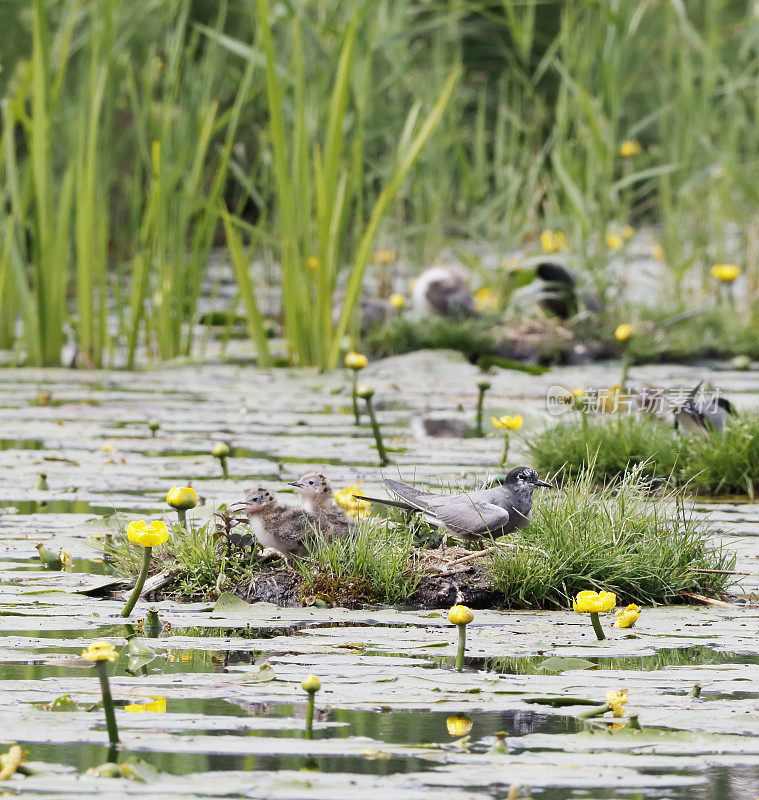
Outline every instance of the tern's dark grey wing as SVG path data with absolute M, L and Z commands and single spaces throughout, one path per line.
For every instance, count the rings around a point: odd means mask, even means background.
M 428 516 L 440 522 L 446 529 L 453 533 L 468 534 L 476 534 L 497 533 L 509 524 L 509 513 L 504 508 L 488 503 L 473 503 L 470 497 L 462 494 L 441 505 L 429 505 L 428 510 Z

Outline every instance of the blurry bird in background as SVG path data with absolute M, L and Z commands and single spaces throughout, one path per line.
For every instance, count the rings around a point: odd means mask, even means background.
M 705 435 L 715 431 L 720 433 L 724 430 L 728 417 L 737 415 L 734 405 L 717 391 L 706 393 L 702 390 L 703 380 L 694 387 L 683 403 L 676 406 L 673 410 L 675 421 L 675 429 Z
M 477 315 L 473 297 L 468 287 L 465 274 L 454 266 L 437 266 L 426 269 L 415 281 L 412 293 L 413 305 L 416 312 L 423 315 L 435 315 L 451 317 L 471 317 Z
M 582 310 L 597 313 L 602 310 L 602 305 L 596 296 L 590 291 L 584 291 L 579 288 L 576 276 L 567 268 L 555 262 L 542 261 L 535 268 L 538 291 L 538 304 L 546 311 L 555 316 L 565 320 L 574 316 Z

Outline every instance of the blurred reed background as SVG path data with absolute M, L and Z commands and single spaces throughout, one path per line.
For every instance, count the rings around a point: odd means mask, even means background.
M 228 248 L 248 326 L 263 365 L 271 361 L 257 275 L 248 266 L 254 255 L 273 265 L 282 290 L 282 322 L 292 363 L 334 367 L 345 332 L 352 328 L 363 281 L 374 247 L 390 247 L 414 265 L 427 265 L 450 243 L 475 242 L 508 251 L 536 239 L 544 228 L 561 229 L 602 293 L 609 286 L 604 233 L 615 226 L 659 227 L 671 298 L 681 300 L 693 284 L 685 279 L 726 258 L 729 237 L 737 238 L 749 287 L 757 288 L 759 2 L 755 0 L 491 0 L 324 0 L 300 3 L 271 0 L 28 0 L 0 0 L 4 29 L 0 43 L 0 113 L 0 346 L 27 364 L 60 364 L 63 343 L 72 339 L 92 364 L 136 364 L 140 351 L 155 361 L 191 354 L 204 276 L 214 247 Z M 339 321 L 334 325 L 332 308 L 339 291 Z

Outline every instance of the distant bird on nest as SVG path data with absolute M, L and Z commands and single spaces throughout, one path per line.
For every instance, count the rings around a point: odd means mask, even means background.
M 702 434 L 707 434 L 713 431 L 720 432 L 724 430 L 728 416 L 736 416 L 737 412 L 733 404 L 725 397 L 716 392 L 706 394 L 700 390 L 704 381 L 700 381 L 694 388 L 684 402 L 674 408 L 675 428 Z
M 452 266 L 437 266 L 426 269 L 416 280 L 412 292 L 413 306 L 416 311 L 423 314 L 451 317 L 469 317 L 477 315 L 474 300 L 467 284 L 465 275 L 459 270 Z
M 309 472 L 289 484 L 297 489 L 302 499 L 305 512 L 315 518 L 320 529 L 332 536 L 345 536 L 349 531 L 349 518 L 343 509 L 333 503 L 333 494 L 331 486 L 327 478 L 322 474 L 314 472 Z
M 460 538 L 477 541 L 489 536 L 497 537 L 523 528 L 531 521 L 532 497 L 535 488 L 542 487 L 553 488 L 552 484 L 539 478 L 538 474 L 531 467 L 521 466 L 509 471 L 501 484 L 493 488 L 468 492 L 442 494 L 426 492 L 397 481 L 386 480 L 385 485 L 391 493 L 401 498 L 401 502 L 367 497 L 363 499 L 400 508 L 412 513 L 422 513 L 427 521 L 446 530 Z
M 568 319 L 576 315 L 580 310 L 585 309 L 594 313 L 601 311 L 602 305 L 596 296 L 590 292 L 584 292 L 578 289 L 576 276 L 565 267 L 555 262 L 540 262 L 536 268 L 536 280 L 540 285 L 538 304 L 545 310 L 557 317 L 564 319 Z

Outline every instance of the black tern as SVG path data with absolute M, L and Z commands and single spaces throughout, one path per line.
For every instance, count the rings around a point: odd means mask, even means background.
M 684 402 L 674 408 L 675 429 L 681 428 L 685 431 L 707 434 L 713 431 L 722 432 L 726 424 L 728 415 L 735 416 L 737 412 L 732 403 L 726 398 L 715 392 L 708 394 L 702 392 L 699 396 L 703 381 L 700 381 L 694 388 Z
M 532 467 L 520 466 L 509 471 L 500 485 L 488 489 L 451 494 L 438 494 L 423 491 L 397 481 L 386 480 L 385 485 L 391 493 L 401 498 L 402 502 L 365 497 L 369 501 L 401 508 L 412 513 L 422 513 L 430 524 L 442 527 L 454 535 L 467 539 L 478 539 L 487 535 L 500 536 L 523 528 L 530 522 L 532 507 L 532 494 L 537 487 L 553 488 L 552 484 L 541 479 Z

